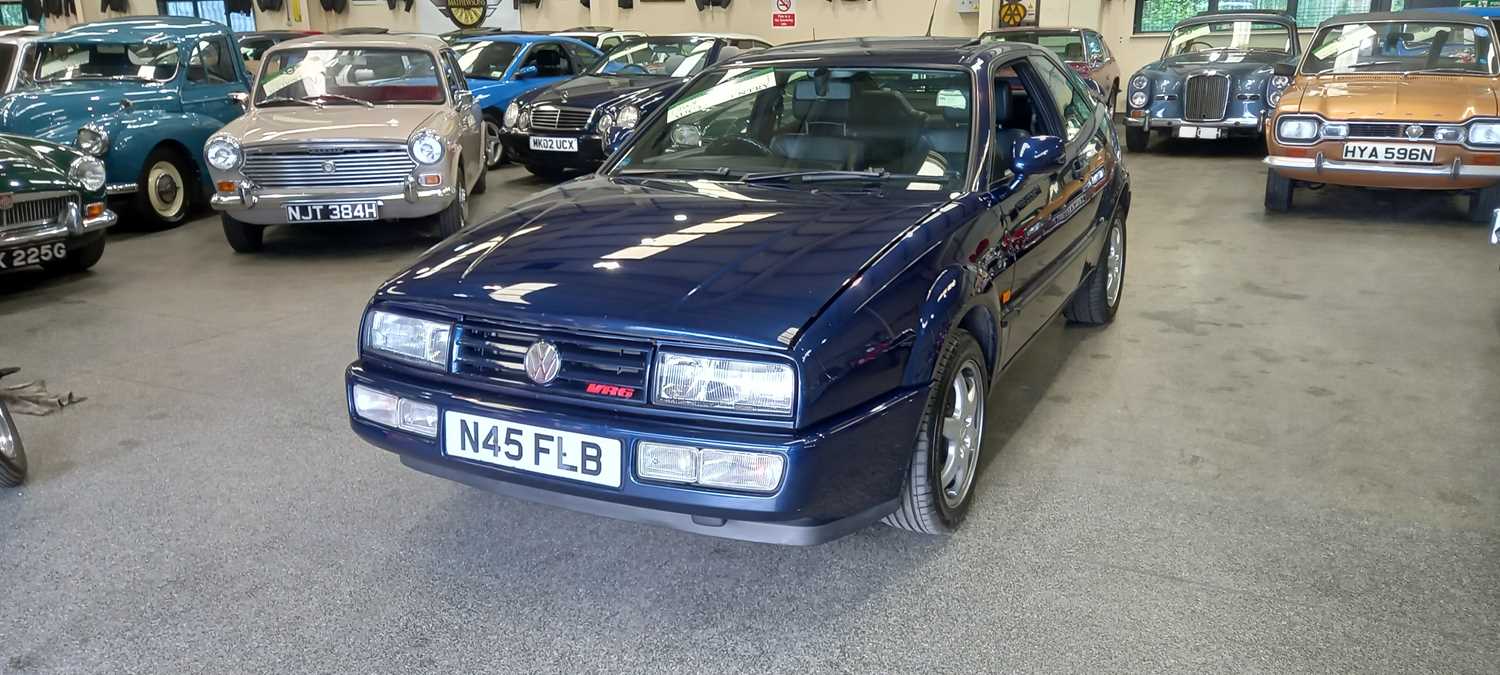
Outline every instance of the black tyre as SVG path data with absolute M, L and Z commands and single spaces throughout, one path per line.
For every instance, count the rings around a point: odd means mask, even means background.
M 79 245 L 70 245 L 67 255 L 64 259 L 47 261 L 42 263 L 42 267 L 48 271 L 60 273 L 73 273 L 85 271 L 97 264 L 102 257 L 106 244 L 106 238 L 102 232 L 95 235 L 93 239 Z
M 236 253 L 245 254 L 262 251 L 265 226 L 246 223 L 237 220 L 226 214 L 221 214 L 221 221 L 225 238 Z
M 487 180 L 488 170 L 481 166 L 478 179 L 470 192 L 471 196 L 485 193 L 487 189 Z
M 549 167 L 545 167 L 527 164 L 525 167 L 529 172 L 538 177 L 550 181 L 561 181 L 566 175 L 566 171 L 560 169 Z
M 1125 130 L 1126 144 L 1126 148 L 1131 152 L 1147 152 L 1150 141 L 1150 132 L 1143 128 L 1127 126 Z
M 452 203 L 437 215 L 437 226 L 439 237 L 444 239 L 464 229 L 467 225 L 467 213 L 468 191 L 465 187 L 466 181 L 461 169 L 459 172 L 456 197 Z
M 27 471 L 27 463 L 24 447 L 14 425 L 10 412 L 4 404 L 0 402 L 0 487 L 17 487 L 24 481 Z
M 969 511 L 981 450 L 988 377 L 985 357 L 977 340 L 965 330 L 955 329 L 948 337 L 937 363 L 936 374 L 916 437 L 916 447 L 901 492 L 899 509 L 883 519 L 886 524 L 906 530 L 927 534 L 950 534 L 958 528 Z
M 484 116 L 483 122 L 485 135 L 484 136 L 485 160 L 486 167 L 491 171 L 506 163 L 505 151 L 501 138 L 501 120 L 498 115 L 491 113 Z
M 1500 185 L 1484 188 L 1470 195 L 1469 218 L 1472 222 L 1484 223 L 1491 222 L 1495 210 L 1500 208 Z
M 1118 98 L 1118 81 L 1114 81 L 1111 85 L 1106 102 L 1106 108 L 1112 120 L 1115 112 Z
M 1292 207 L 1294 187 L 1291 180 L 1278 174 L 1274 169 L 1268 169 L 1265 193 L 1265 209 L 1270 212 L 1286 212 Z
M 162 229 L 175 226 L 185 221 L 192 209 L 199 186 L 193 163 L 172 147 L 163 146 L 155 149 L 149 154 L 138 177 L 134 203 L 134 209 L 148 226 L 154 229 Z
M 1087 278 L 1064 309 L 1064 315 L 1069 322 L 1088 325 L 1103 325 L 1111 322 L 1114 318 L 1122 298 L 1127 246 L 1125 218 L 1123 213 L 1117 213 L 1105 234 L 1105 242 L 1097 263 Z

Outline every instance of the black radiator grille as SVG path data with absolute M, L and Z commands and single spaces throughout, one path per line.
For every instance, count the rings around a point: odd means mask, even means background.
M 651 344 L 639 341 L 578 336 L 516 326 L 468 321 L 460 324 L 456 330 L 451 369 L 455 374 L 557 394 L 613 401 L 645 402 L 651 354 Z M 523 363 L 527 350 L 542 339 L 557 347 L 562 363 L 557 379 L 546 385 L 538 385 L 527 376 Z
M 1229 77 L 1222 75 L 1199 75 L 1187 78 L 1184 93 L 1184 119 L 1191 121 L 1221 121 L 1226 116 L 1230 85 Z
M 1349 136 L 1353 138 L 1398 138 L 1415 140 L 1432 139 L 1437 128 L 1433 125 L 1415 125 L 1400 123 L 1349 123 Z M 1423 132 L 1421 136 L 1413 138 L 1406 135 L 1406 129 L 1410 126 L 1419 126 Z

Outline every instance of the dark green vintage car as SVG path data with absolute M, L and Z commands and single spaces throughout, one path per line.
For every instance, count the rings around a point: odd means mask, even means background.
M 101 258 L 105 245 L 105 230 L 116 222 L 117 216 L 108 209 L 104 190 L 105 170 L 101 161 L 68 147 L 28 137 L 0 134 L 0 271 L 36 265 L 55 271 L 81 271 L 92 267 Z

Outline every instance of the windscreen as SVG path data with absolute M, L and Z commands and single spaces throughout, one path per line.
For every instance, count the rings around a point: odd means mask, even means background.
M 967 174 L 973 111 L 971 73 L 955 70 L 797 68 L 772 66 L 728 69 L 700 78 L 642 131 L 615 169 L 621 173 L 661 172 L 665 170 L 699 171 L 730 178 L 768 172 L 805 171 L 854 171 L 908 178 L 921 177 L 935 189 L 940 185 L 957 186 Z
M 1251 50 L 1290 53 L 1294 39 L 1288 26 L 1275 22 L 1240 20 L 1208 23 L 1195 23 L 1181 26 L 1173 31 L 1166 50 L 1166 55 L 1171 56 L 1216 50 Z
M 1400 72 L 1431 72 L 1489 74 L 1493 72 L 1492 35 L 1488 28 L 1466 23 L 1422 22 L 1375 22 L 1337 25 L 1325 28 L 1315 37 L 1302 68 L 1307 73 Z
M 82 43 L 41 43 L 39 47 L 35 79 L 40 82 L 94 79 L 117 79 L 167 81 L 175 76 L 180 61 L 176 45 L 155 43 L 86 44 Z
M 706 67 L 716 41 L 710 38 L 694 37 L 670 37 L 666 38 L 647 38 L 625 43 L 612 50 L 591 70 L 591 74 L 614 75 L 649 75 L 682 78 L 694 75 Z
M 475 41 L 471 42 L 460 42 L 452 45 L 465 75 L 472 78 L 495 79 L 502 79 L 519 51 L 519 45 L 507 42 Z
M 416 50 L 354 48 L 350 49 L 292 49 L 272 51 L 263 65 L 256 93 L 255 106 L 314 102 L 318 104 L 436 104 L 446 101 L 444 91 L 436 72 L 434 59 L 428 52 Z

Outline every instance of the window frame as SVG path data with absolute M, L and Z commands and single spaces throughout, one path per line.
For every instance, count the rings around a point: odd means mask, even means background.
M 1152 0 L 1136 0 L 1134 10 L 1132 29 L 1134 35 L 1169 35 L 1175 26 L 1163 30 L 1142 31 L 1141 26 L 1145 5 Z M 1286 0 L 1286 7 L 1282 13 L 1292 18 L 1297 31 L 1310 31 L 1316 29 L 1317 25 L 1303 25 L 1295 23 L 1297 7 L 1299 0 Z M 1370 7 L 1366 11 L 1371 13 L 1391 11 L 1392 0 L 1370 0 Z M 1196 14 L 1191 16 L 1201 16 L 1205 13 L 1218 12 L 1221 0 L 1208 0 L 1208 6 L 1204 13 Z M 1254 14 L 1258 10 L 1243 10 L 1247 13 Z M 1459 0 L 1452 0 L 1454 6 L 1459 6 Z M 1184 17 L 1177 22 L 1181 21 L 1193 17 Z

